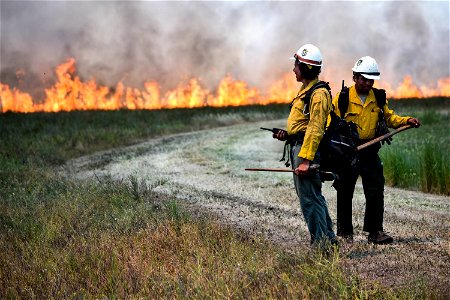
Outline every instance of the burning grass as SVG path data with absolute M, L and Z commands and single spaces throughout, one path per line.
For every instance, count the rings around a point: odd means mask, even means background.
M 180 84 L 174 89 L 163 93 L 158 82 L 152 80 L 145 82 L 143 88 L 127 87 L 119 81 L 114 89 L 100 84 L 93 78 L 87 81 L 82 80 L 76 73 L 75 58 L 70 58 L 55 68 L 56 81 L 53 86 L 45 89 L 45 99 L 35 99 L 28 93 L 0 82 L 0 112 L 52 112 L 86 110 L 154 109 L 173 108 L 221 107 L 230 106 L 253 105 L 263 105 L 271 103 L 283 103 L 288 99 L 292 99 L 298 91 L 298 85 L 290 72 L 271 84 L 266 94 L 255 87 L 250 87 L 247 82 L 233 79 L 230 75 L 225 76 L 220 82 L 214 93 L 203 87 L 200 78 L 192 78 Z M 402 83 L 396 88 L 383 81 L 379 83 L 381 88 L 385 88 L 390 98 L 433 97 L 450 97 L 450 77 L 442 78 L 433 86 L 426 85 L 418 86 L 414 83 L 412 76 L 406 75 Z M 25 71 L 21 70 L 15 75 L 19 76 Z M 333 81 L 325 78 L 326 81 Z

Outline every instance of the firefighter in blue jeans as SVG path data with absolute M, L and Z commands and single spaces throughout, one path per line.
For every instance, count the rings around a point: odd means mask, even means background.
M 332 228 L 332 222 L 330 218 L 326 201 L 321 191 L 322 183 L 319 174 L 310 169 L 313 164 L 320 163 L 320 154 L 317 149 L 323 136 L 327 119 L 331 109 L 331 96 L 328 85 L 318 79 L 322 64 L 322 56 L 320 51 L 315 45 L 307 44 L 299 49 L 291 59 L 295 60 L 293 72 L 295 73 L 297 81 L 303 84 L 296 97 L 292 100 L 290 113 L 287 122 L 287 131 L 281 130 L 272 137 L 282 141 L 288 140 L 291 147 L 290 157 L 294 171 L 294 184 L 300 201 L 301 209 L 309 230 L 312 244 L 324 249 L 331 244 L 336 244 L 337 240 Z

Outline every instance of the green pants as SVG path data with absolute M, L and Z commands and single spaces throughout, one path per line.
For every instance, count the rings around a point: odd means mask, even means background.
M 319 174 L 313 172 L 305 176 L 298 176 L 294 174 L 294 183 L 296 191 L 300 201 L 301 209 L 309 230 L 311 238 L 311 244 L 321 243 L 327 240 L 335 240 L 335 235 L 332 228 L 332 222 L 330 218 L 326 201 L 321 191 L 322 185 Z M 292 167 L 296 169 L 303 159 L 297 156 L 301 148 L 301 143 L 292 147 L 291 152 L 291 157 Z M 317 153 L 313 163 L 318 163 L 320 159 L 320 154 Z

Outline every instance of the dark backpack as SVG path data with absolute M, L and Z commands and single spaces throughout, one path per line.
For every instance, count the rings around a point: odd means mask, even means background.
M 351 122 L 347 122 L 343 119 L 337 116 L 334 111 L 330 111 L 331 121 L 326 129 L 319 146 L 321 170 L 330 171 L 335 173 L 339 173 L 344 169 L 355 168 L 357 164 L 357 141 L 359 140 L 359 136 L 356 123 Z
M 345 169 L 354 168 L 357 166 L 357 162 L 358 154 L 357 149 L 359 138 L 356 123 L 344 121 L 344 117 L 349 105 L 349 90 L 343 83 L 341 92 L 338 101 L 338 107 L 340 111 L 340 117 L 333 111 L 330 113 L 331 121 L 325 132 L 320 144 L 319 148 L 321 155 L 321 169 L 338 173 Z M 376 136 L 380 136 L 388 132 L 388 129 L 384 115 L 384 110 L 383 108 L 386 103 L 386 95 L 385 90 L 373 88 L 377 104 L 380 108 L 380 111 L 377 125 Z
M 343 81 L 338 104 L 341 115 L 339 116 L 333 111 L 330 112 L 331 121 L 325 131 L 319 146 L 319 148 L 321 159 L 321 169 L 338 173 L 345 169 L 355 168 L 357 165 L 357 143 L 359 139 L 359 135 L 357 129 L 357 125 L 353 122 L 348 122 L 344 120 L 344 115 L 347 110 L 349 102 L 348 90 Z
M 326 129 L 319 145 L 321 171 L 331 171 L 336 173 L 344 168 L 355 167 L 357 160 L 357 141 L 359 137 L 357 130 L 356 124 L 352 122 L 347 122 L 338 116 L 332 111 L 330 113 L 331 117 L 331 121 L 329 125 Z M 326 88 L 332 98 L 330 87 L 328 83 L 323 81 L 319 81 L 310 89 L 302 100 L 305 104 L 305 112 L 308 109 L 312 93 L 318 88 Z M 290 107 L 291 109 L 294 102 L 298 97 L 295 97 L 291 102 Z M 285 151 L 288 144 L 288 140 L 285 146 Z M 289 159 L 286 165 L 289 166 Z M 282 159 L 283 161 L 285 156 L 284 154 Z

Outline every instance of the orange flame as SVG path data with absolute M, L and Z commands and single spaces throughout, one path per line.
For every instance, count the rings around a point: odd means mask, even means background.
M 265 105 L 271 103 L 285 103 L 291 100 L 298 91 L 299 85 L 295 80 L 292 73 L 287 73 L 270 87 L 266 95 L 262 95 L 258 89 L 250 87 L 246 82 L 235 80 L 229 75 L 225 76 L 221 81 L 215 94 L 204 88 L 198 79 L 194 78 L 190 79 L 187 84 L 181 84 L 173 90 L 162 95 L 159 84 L 154 81 L 145 82 L 143 90 L 126 86 L 120 81 L 114 89 L 104 86 L 98 85 L 94 78 L 84 83 L 75 73 L 75 59 L 71 58 L 56 67 L 57 82 L 51 87 L 45 90 L 46 97 L 42 103 L 35 103 L 30 95 L 15 88 L 11 89 L 8 85 L 0 83 L 0 112 L 51 112 L 81 110 L 156 109 L 169 108 L 191 108 L 207 106 L 217 107 L 226 106 L 235 106 L 257 104 Z M 380 87 L 386 89 L 389 98 L 401 98 L 442 96 L 450 97 L 450 77 L 439 80 L 436 88 L 428 86 L 414 86 L 411 76 L 406 76 L 401 85 L 395 88 L 388 84 L 381 82 Z
M 396 88 L 394 88 L 390 85 L 384 82 L 380 83 L 380 87 L 385 89 L 387 94 L 392 98 L 400 99 L 401 98 L 418 98 L 435 97 L 439 96 L 444 97 L 450 97 L 450 77 L 438 80 L 437 87 L 435 88 L 426 85 L 418 86 L 415 85 L 411 76 L 407 75 L 404 78 L 401 84 Z
M 36 110 L 32 99 L 30 95 L 26 93 L 22 93 L 22 92 L 16 89 L 11 90 L 9 86 L 4 84 L 0 83 L 0 111 L 3 112 L 9 111 L 18 112 L 22 112 L 26 113 L 38 111 Z

